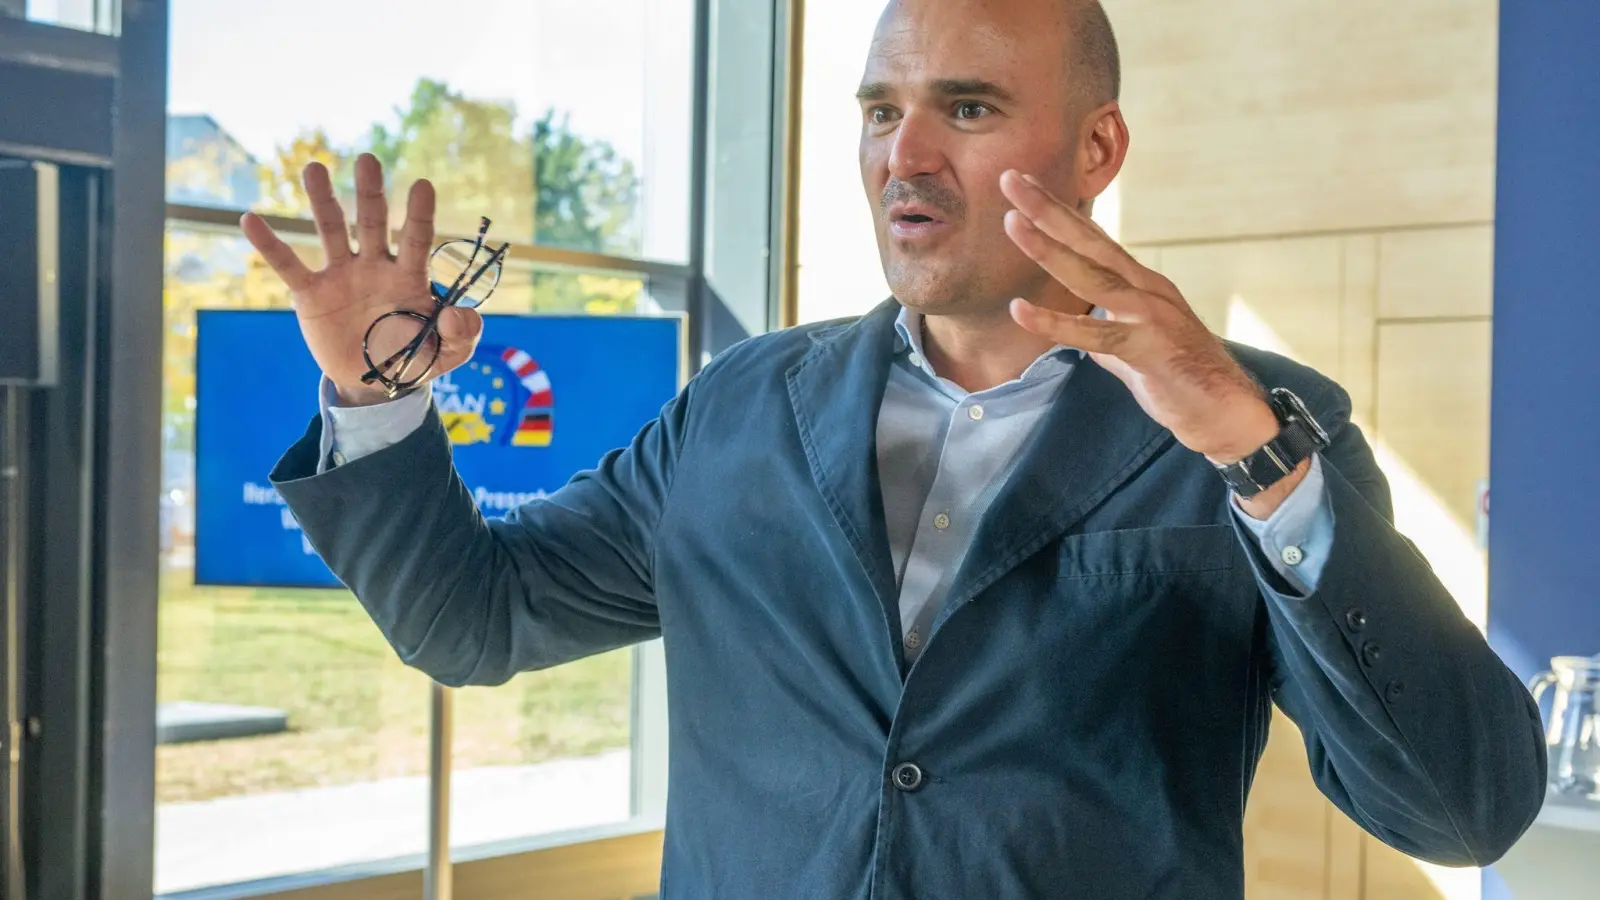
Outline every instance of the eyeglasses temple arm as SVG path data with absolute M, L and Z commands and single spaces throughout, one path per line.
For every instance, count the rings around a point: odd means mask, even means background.
M 510 248 L 510 244 L 506 243 L 499 248 L 476 271 L 466 285 L 461 286 L 458 291 L 453 289 L 444 305 L 454 305 L 482 276 L 486 272 L 501 261 Z

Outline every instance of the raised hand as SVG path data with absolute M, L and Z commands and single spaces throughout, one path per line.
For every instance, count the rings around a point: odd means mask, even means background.
M 1016 208 L 1006 214 L 1005 228 L 1012 241 L 1079 299 L 1106 312 L 1105 319 L 1037 306 L 1020 299 L 1012 301 L 1011 315 L 1026 329 L 1061 344 L 1081 349 L 1127 385 L 1145 412 L 1170 431 L 1181 443 L 1219 463 L 1231 463 L 1252 453 L 1278 435 L 1278 424 L 1263 391 L 1198 317 L 1171 281 L 1140 264 L 1092 221 L 1056 198 L 1029 176 L 1010 171 L 1001 176 L 1001 189 Z
M 343 405 L 363 405 L 382 402 L 390 396 L 377 384 L 362 382 L 370 367 L 363 353 L 363 341 L 373 321 L 388 313 L 405 309 L 428 315 L 436 308 L 428 283 L 428 263 L 434 240 L 435 195 L 432 183 L 421 179 L 411 186 L 397 253 L 391 252 L 382 165 L 369 153 L 356 159 L 356 208 L 358 252 L 353 252 L 344 212 L 335 197 L 327 168 L 314 162 L 304 169 L 303 181 L 326 257 L 326 267 L 313 272 L 260 216 L 247 212 L 240 221 L 243 233 L 289 289 L 302 334 L 318 366 L 338 390 Z M 441 310 L 437 324 L 440 343 L 437 360 L 427 375 L 434 378 L 469 360 L 482 330 L 482 318 L 472 309 L 453 306 Z

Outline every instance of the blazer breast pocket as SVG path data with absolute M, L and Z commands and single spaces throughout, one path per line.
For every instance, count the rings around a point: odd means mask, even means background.
M 1062 538 L 1058 560 L 1058 579 L 1094 579 L 1098 578 L 1225 575 L 1240 565 L 1246 565 L 1235 529 L 1230 525 L 1198 525 L 1131 529 L 1073 534 Z

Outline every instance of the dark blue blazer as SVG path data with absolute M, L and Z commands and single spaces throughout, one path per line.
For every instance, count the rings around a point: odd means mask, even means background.
M 485 520 L 454 471 L 438 416 L 396 446 L 317 475 L 319 422 L 285 455 L 272 477 L 318 552 L 354 591 L 403 660 L 448 685 L 497 684 L 521 673 L 661 636 L 667 662 L 671 766 L 661 895 L 669 900 L 971 900 L 975 898 L 1239 898 L 1243 891 L 1241 819 L 1275 702 L 1302 728 L 1315 782 L 1340 809 L 1387 844 L 1420 858 L 1458 866 L 1493 862 L 1527 829 L 1542 803 L 1546 766 L 1539 716 L 1527 693 L 1392 522 L 1388 487 L 1338 385 L 1299 364 L 1245 347 L 1232 349 L 1264 384 L 1295 390 L 1334 437 L 1323 461 L 1336 530 L 1331 556 L 1312 597 L 1293 596 L 1228 510 L 1229 496 L 1211 467 L 1143 413 L 1120 381 L 1088 361 L 1073 375 L 986 518 L 929 642 L 913 666 L 902 663 L 896 595 L 875 463 L 875 423 L 889 368 L 897 306 L 891 301 L 864 318 L 759 336 L 722 353 L 630 443 L 553 495 L 501 519 Z

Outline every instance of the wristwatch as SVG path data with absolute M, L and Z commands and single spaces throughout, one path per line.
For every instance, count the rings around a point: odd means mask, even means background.
M 1258 450 L 1236 463 L 1215 466 L 1224 480 L 1242 498 L 1250 498 L 1269 488 L 1296 470 L 1299 465 L 1314 454 L 1328 446 L 1330 439 L 1297 395 L 1284 388 L 1276 388 L 1269 392 L 1268 401 L 1280 425 L 1279 435 Z

